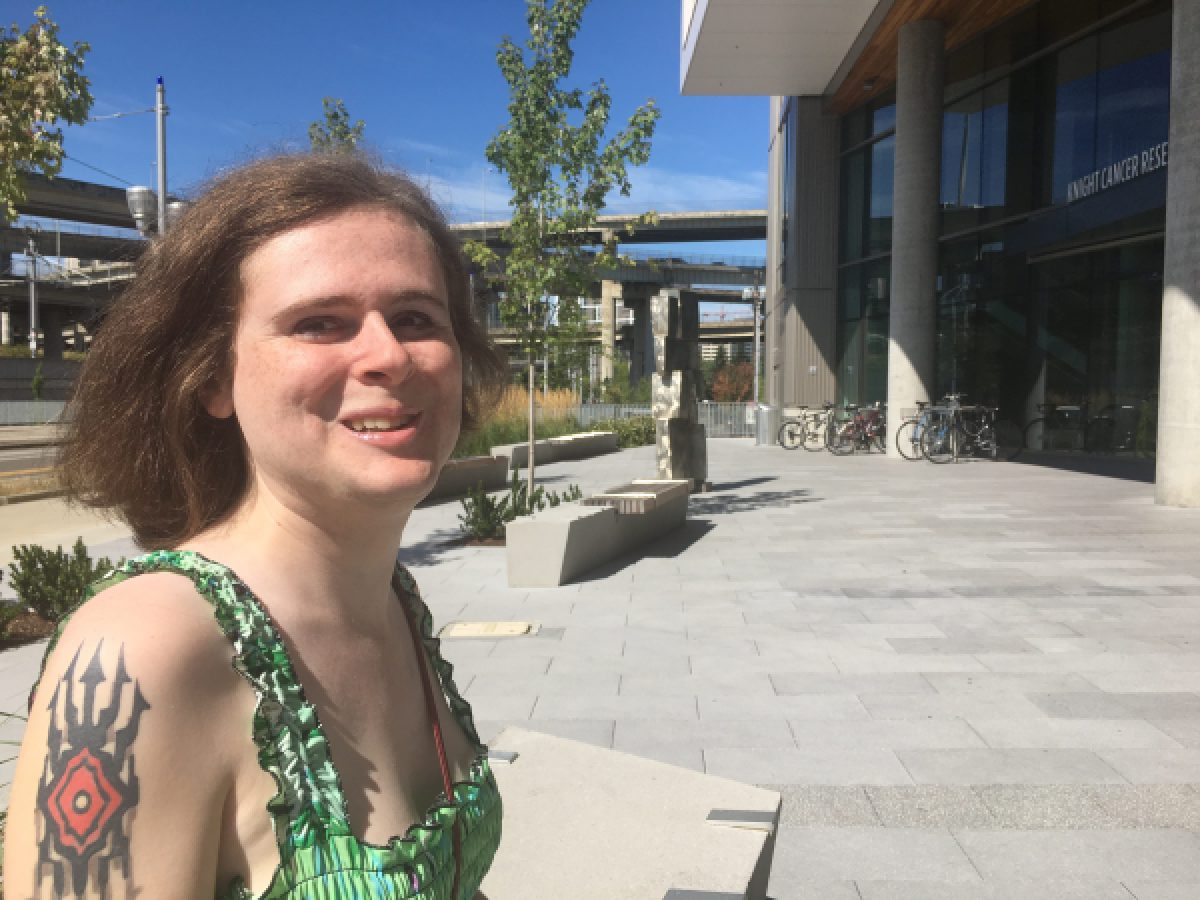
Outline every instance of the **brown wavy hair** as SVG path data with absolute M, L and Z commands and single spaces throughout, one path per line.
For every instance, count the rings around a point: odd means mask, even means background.
M 175 546 L 225 517 L 243 497 L 249 481 L 249 465 L 236 419 L 215 420 L 203 407 L 202 394 L 229 376 L 241 293 L 240 270 L 244 260 L 270 239 L 293 228 L 361 206 L 394 210 L 427 234 L 435 246 L 448 292 L 450 317 L 463 359 L 463 431 L 474 427 L 505 373 L 505 365 L 476 314 L 467 267 L 458 242 L 434 202 L 409 178 L 356 154 L 280 155 L 251 163 L 216 178 L 163 237 L 152 240 L 138 262 L 132 284 L 108 311 L 83 365 L 67 410 L 67 432 L 59 463 L 67 496 L 86 506 L 110 508 L 131 526 L 138 544 L 151 549 Z

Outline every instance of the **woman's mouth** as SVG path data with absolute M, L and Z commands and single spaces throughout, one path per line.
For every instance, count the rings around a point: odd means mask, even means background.
M 372 433 L 396 431 L 411 427 L 418 417 L 418 412 L 404 415 L 383 417 L 377 416 L 346 420 L 342 423 L 351 430 L 357 433 Z

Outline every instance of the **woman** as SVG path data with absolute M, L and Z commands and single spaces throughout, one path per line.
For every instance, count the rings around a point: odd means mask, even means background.
M 221 178 L 141 260 L 134 285 L 110 311 L 80 375 L 62 470 L 72 497 L 117 510 L 149 553 L 126 564 L 70 617 L 46 656 L 12 790 L 4 874 L 8 896 L 188 898 L 471 898 L 500 841 L 500 799 L 471 719 L 432 637 L 428 612 L 396 556 L 404 526 L 499 374 L 501 363 L 472 314 L 469 285 L 457 244 L 436 209 L 411 181 L 349 155 L 265 159 Z

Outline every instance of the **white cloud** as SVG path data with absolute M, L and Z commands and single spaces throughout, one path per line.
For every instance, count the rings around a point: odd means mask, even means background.
M 643 167 L 631 172 L 632 189 L 630 196 L 610 195 L 607 212 L 640 212 L 648 210 L 675 212 L 744 209 L 764 209 L 767 204 L 767 176 L 765 170 L 732 175 L 716 175 Z M 453 221 L 477 221 L 483 218 L 494 221 L 508 218 L 508 183 L 492 170 L 484 181 L 482 168 L 477 166 L 472 169 L 447 170 L 426 176 L 416 172 L 411 173 L 420 184 L 428 183 L 431 194 Z

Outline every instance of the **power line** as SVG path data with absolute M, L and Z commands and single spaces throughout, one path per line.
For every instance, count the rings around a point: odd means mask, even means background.
M 133 183 L 119 176 L 82 161 L 68 154 L 64 153 L 66 158 L 77 164 L 85 167 L 130 186 L 132 186 Z

